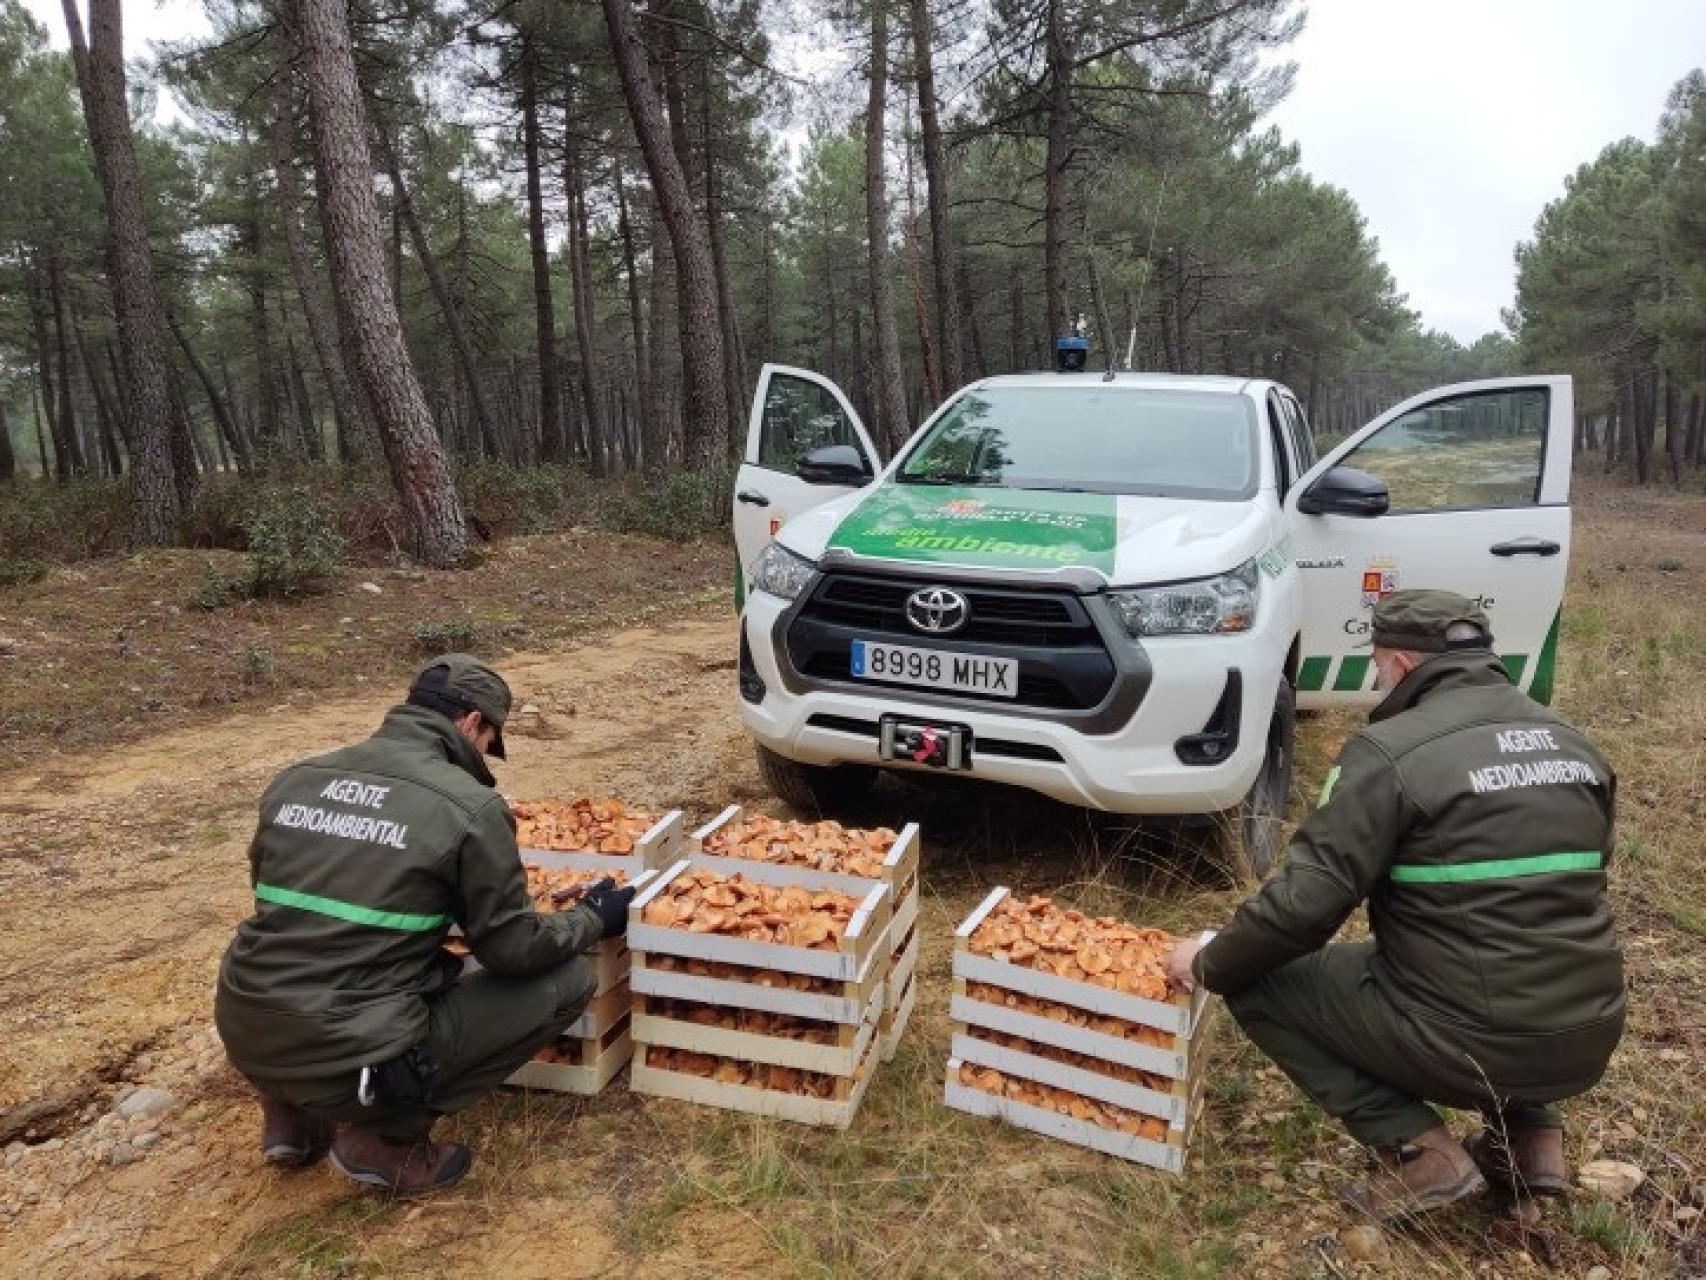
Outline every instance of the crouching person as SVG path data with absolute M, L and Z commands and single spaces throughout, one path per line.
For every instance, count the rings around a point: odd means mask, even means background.
M 482 756 L 505 757 L 502 730 L 511 702 L 510 689 L 492 669 L 466 655 L 446 655 L 430 662 L 371 739 L 286 769 L 265 791 L 250 854 L 255 913 L 241 925 L 220 966 L 215 1019 L 229 1058 L 261 1095 L 263 1158 L 279 1166 L 306 1166 L 326 1154 L 348 1178 L 401 1195 L 450 1187 L 468 1171 L 472 1158 L 467 1146 L 430 1140 L 434 1121 L 477 1102 L 580 1016 L 596 983 L 584 953 L 623 929 L 633 890 L 600 886 L 570 913 L 538 915 L 528 896 L 510 813 Z M 469 975 L 441 945 L 454 921 L 482 968 Z
M 1563 1120 L 1554 1103 L 1589 1090 L 1602 1076 L 1624 1026 L 1623 963 L 1606 894 L 1615 784 L 1610 766 L 1582 734 L 1511 685 L 1479 607 L 1458 594 L 1407 590 L 1387 597 L 1373 610 L 1373 660 L 1385 699 L 1345 745 L 1316 810 L 1298 829 L 1285 865 L 1206 947 L 1181 942 L 1167 961 L 1171 973 L 1222 994 L 1237 1023 L 1295 1083 L 1377 1155 L 1377 1174 L 1346 1189 L 1351 1204 L 1382 1223 L 1444 1206 L 1493 1182 L 1533 1195 L 1567 1190 Z M 1483 1129 L 1461 1145 L 1429 1103 L 1481 1111 Z M 1366 901 L 1373 939 L 1367 942 L 1324 945 L 1355 908 Z

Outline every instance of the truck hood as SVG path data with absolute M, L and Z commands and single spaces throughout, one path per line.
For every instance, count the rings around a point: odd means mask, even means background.
M 1233 568 L 1264 550 L 1271 539 L 1270 522 L 1260 501 L 1215 502 L 1199 500 L 959 486 L 905 485 L 888 482 L 832 501 L 799 516 L 781 531 L 780 540 L 791 550 L 816 561 L 833 548 L 862 558 L 922 565 L 952 565 L 1004 573 L 1035 573 L 1070 567 L 1091 569 L 1115 587 L 1210 576 Z

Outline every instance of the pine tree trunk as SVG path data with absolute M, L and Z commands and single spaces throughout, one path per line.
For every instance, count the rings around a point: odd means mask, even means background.
M 631 5 L 631 0 L 601 0 L 628 107 L 669 231 L 678 273 L 679 321 L 684 371 L 685 412 L 690 464 L 701 469 L 723 458 L 729 439 L 729 418 L 722 384 L 724 355 L 716 282 L 705 230 L 693 205 L 691 191 L 672 143 Z
M 15 479 L 17 467 L 11 437 L 11 429 L 5 410 L 4 402 L 0 399 L 0 483 L 10 483 Z
M 919 242 L 912 146 L 909 136 L 906 159 L 906 233 L 907 259 L 925 383 L 929 401 L 933 405 L 941 403 L 946 392 L 942 383 L 925 302 Z
M 214 382 L 210 373 L 174 317 L 168 312 L 168 321 L 171 331 L 203 389 L 214 415 L 217 426 L 235 458 L 239 471 L 248 471 L 253 463 L 247 440 L 231 412 L 226 400 Z
M 1663 398 L 1666 429 L 1665 438 L 1667 461 L 1673 484 L 1680 484 L 1682 465 L 1682 447 L 1683 425 L 1681 421 L 1681 407 L 1680 392 L 1673 374 L 1667 369 L 1663 374 L 1664 388 Z
M 518 69 L 523 128 L 529 235 L 534 293 L 536 338 L 540 396 L 539 455 L 542 461 L 560 461 L 564 455 L 564 429 L 561 390 L 556 354 L 555 324 L 549 263 L 549 251 L 545 228 L 541 168 L 537 53 L 531 36 L 524 34 Z
M 288 324 L 284 328 L 286 344 L 287 364 L 293 401 L 296 407 L 299 440 L 305 456 L 312 461 L 322 461 L 323 446 L 304 372 Z M 215 432 L 216 443 L 221 437 L 221 433 Z
M 931 255 L 936 298 L 937 340 L 944 386 L 950 392 L 964 384 L 962 316 L 948 213 L 949 197 L 945 151 L 940 127 L 934 75 L 933 37 L 927 0 L 910 0 L 911 22 L 931 246 Z
M 71 475 L 82 475 L 88 470 L 88 461 L 80 438 L 73 398 L 73 374 L 72 343 L 74 339 L 74 325 L 71 319 L 65 275 L 57 246 L 50 245 L 46 251 L 53 314 L 58 397 L 55 421 L 56 439 L 63 440 Z
M 128 112 L 120 0 L 90 0 L 90 37 L 85 43 L 77 0 L 63 0 L 73 57 L 109 228 L 109 275 L 128 391 L 126 399 L 133 432 L 131 478 L 134 538 L 142 544 L 163 545 L 176 540 L 182 494 L 194 484 L 194 474 L 182 475 L 181 443 L 188 434 L 172 395 L 162 316 L 148 240 L 138 161 Z
M 478 366 L 472 339 L 453 298 L 437 255 L 431 247 L 402 175 L 394 144 L 382 126 L 378 131 L 378 143 L 391 182 L 394 206 L 405 227 L 446 323 L 455 357 L 468 387 L 479 434 L 485 448 L 495 456 L 497 445 L 495 430 L 478 375 Z
M 80 329 L 73 325 L 78 347 L 78 353 L 95 402 L 103 449 L 107 460 L 108 473 L 115 477 L 122 475 L 124 468 L 119 442 L 121 436 L 127 449 L 129 444 L 128 427 L 109 396 L 98 366 L 91 356 L 86 338 Z
M 652 268 L 649 291 L 647 358 L 646 373 L 642 381 L 641 412 L 645 416 L 646 450 L 650 466 L 662 468 L 684 457 L 678 426 L 666 406 L 665 390 L 675 370 L 666 357 L 671 299 L 678 292 L 674 286 L 674 256 L 655 189 L 650 196 L 649 218 Z
M 735 303 L 729 275 L 724 237 L 716 138 L 711 111 L 712 95 L 710 59 L 702 61 L 701 123 L 704 142 L 705 219 L 717 289 L 718 306 L 723 336 L 723 385 L 729 423 L 738 422 L 741 416 L 743 375 L 740 366 L 740 346 Z
M 40 477 L 44 482 L 52 477 L 45 427 L 46 416 L 44 395 L 39 376 L 31 377 L 32 408 L 40 468 Z
M 37 370 L 37 387 L 45 413 L 46 437 L 52 444 L 52 464 L 50 469 L 44 453 L 42 477 L 63 483 L 69 480 L 69 461 L 53 407 L 56 403 L 52 353 L 47 334 L 47 314 L 39 279 L 42 269 L 38 258 L 35 267 L 26 274 L 25 289 L 31 320 Z M 38 419 L 38 435 L 42 427 L 42 419 Z
M 595 475 L 603 475 L 616 451 L 608 437 L 608 427 L 603 407 L 603 381 L 599 372 L 595 317 L 588 247 L 588 214 L 578 137 L 575 132 L 571 89 L 565 130 L 564 175 L 568 220 L 568 248 L 577 350 L 581 366 L 580 383 L 589 456 Z
M 1064 0 L 1047 0 L 1046 50 L 1049 88 L 1046 128 L 1045 174 L 1045 282 L 1047 327 L 1051 340 L 1064 335 L 1070 322 L 1067 312 L 1066 289 L 1066 242 L 1067 238 L 1066 173 L 1071 151 L 1071 63 L 1065 27 Z
M 891 290 L 888 254 L 890 240 L 885 151 L 889 43 L 886 0 L 873 0 L 871 7 L 871 40 L 869 90 L 865 124 L 866 201 L 868 256 L 868 286 L 873 314 L 875 438 L 888 456 L 893 456 L 908 435 L 903 377 Z
M 647 339 L 644 310 L 638 273 L 632 223 L 620 157 L 613 159 L 618 211 L 618 231 L 622 246 L 632 340 L 632 363 L 638 380 L 647 380 L 648 374 Z M 647 409 L 642 406 L 640 428 L 636 434 L 640 463 L 649 468 L 662 462 L 651 453 L 652 444 L 648 437 Z
M 342 458 L 371 448 L 372 430 L 368 412 L 345 361 L 335 310 L 328 304 L 310 257 L 301 217 L 301 198 L 295 160 L 296 118 L 293 87 L 296 79 L 295 36 L 288 23 L 280 25 L 285 43 L 274 85 L 272 132 L 272 159 L 278 194 L 280 219 L 294 282 L 307 324 L 309 338 L 330 397 Z
M 266 268 L 263 261 L 259 214 L 253 210 L 244 234 L 250 258 L 244 284 L 249 300 L 251 339 L 256 367 L 256 394 L 257 416 L 260 423 L 260 445 L 263 455 L 284 447 L 279 409 L 280 394 L 266 302 Z
M 363 104 L 357 79 L 345 0 L 294 0 L 310 96 L 311 120 L 323 226 L 333 274 L 346 297 L 357 370 L 374 413 L 375 423 L 409 529 L 414 554 L 431 567 L 450 567 L 464 561 L 468 548 L 465 519 L 432 419 L 411 363 L 394 300 L 386 286 L 384 253 Z

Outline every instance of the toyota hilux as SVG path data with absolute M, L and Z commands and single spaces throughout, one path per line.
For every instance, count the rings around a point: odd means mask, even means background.
M 795 807 L 829 809 L 866 789 L 881 769 L 952 771 L 1120 814 L 1218 815 L 1234 852 L 1261 875 L 1276 853 L 1290 789 L 1295 711 L 1369 704 L 1377 697 L 1367 641 L 1372 606 L 1400 587 L 1446 587 L 1477 599 L 1491 617 L 1499 652 L 1514 681 L 1542 702 L 1551 692 L 1570 535 L 1572 384 L 1567 376 L 1514 377 L 1440 387 L 1399 404 L 1319 455 L 1297 397 L 1275 381 L 1233 377 L 1073 372 L 984 377 L 947 398 L 884 467 L 846 394 L 810 370 L 767 365 L 760 375 L 733 502 L 741 598 L 739 706 L 768 786 Z

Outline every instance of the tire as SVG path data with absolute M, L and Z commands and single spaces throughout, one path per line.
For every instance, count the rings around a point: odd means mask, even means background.
M 1283 845 L 1283 826 L 1290 797 L 1294 760 L 1296 715 L 1294 691 L 1288 682 L 1281 682 L 1267 732 L 1267 747 L 1261 771 L 1242 803 L 1219 817 L 1215 830 L 1220 860 L 1239 878 L 1266 879 Z
M 810 814 L 832 812 L 863 799 L 875 784 L 878 772 L 876 767 L 850 764 L 815 766 L 792 761 L 759 744 L 755 744 L 758 768 L 762 778 L 772 793 L 792 808 Z

